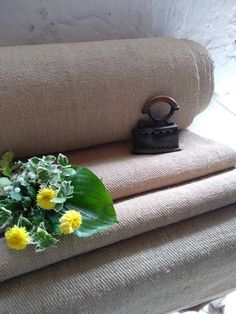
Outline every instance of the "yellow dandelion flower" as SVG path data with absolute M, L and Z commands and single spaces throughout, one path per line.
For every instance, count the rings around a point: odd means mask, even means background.
M 53 209 L 56 203 L 51 201 L 55 198 L 56 198 L 57 194 L 53 189 L 49 188 L 42 188 L 38 193 L 36 198 L 37 202 L 37 205 L 42 208 L 48 210 Z
M 63 233 L 66 234 L 72 233 L 81 225 L 82 221 L 82 217 L 80 213 L 80 212 L 73 210 L 69 210 L 65 212 L 65 213 L 60 219 L 60 226 Z
M 30 243 L 31 239 L 28 232 L 27 232 L 25 227 L 19 227 L 15 225 L 14 226 L 6 231 L 5 234 L 6 239 L 8 247 L 12 249 L 19 250 L 25 249 L 28 244 Z
M 68 222 L 62 222 L 60 225 L 60 226 L 62 233 L 68 235 L 66 234 L 70 234 L 74 232 L 74 229 L 73 229 L 71 224 Z

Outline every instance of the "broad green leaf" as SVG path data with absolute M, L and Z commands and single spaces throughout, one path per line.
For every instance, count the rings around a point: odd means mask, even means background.
M 58 164 L 62 165 L 63 166 L 67 166 L 68 164 L 68 158 L 64 155 L 60 153 L 58 156 L 57 160 Z
M 70 178 L 71 182 L 74 187 L 74 197 L 67 201 L 65 206 L 67 210 L 74 209 L 80 211 L 83 219 L 81 226 L 76 230 L 75 234 L 80 237 L 85 237 L 89 236 L 106 229 L 112 225 L 117 222 L 116 215 L 113 205 L 112 199 L 110 195 L 101 181 L 96 175 L 86 168 L 75 168 L 77 174 Z
M 7 208 L 1 207 L 0 210 L 0 229 L 4 228 L 10 221 L 12 217 L 11 211 L 6 209 Z

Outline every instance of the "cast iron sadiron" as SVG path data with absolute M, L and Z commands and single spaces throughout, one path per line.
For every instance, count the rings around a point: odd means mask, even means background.
M 179 107 L 174 99 L 168 96 L 156 96 L 151 98 L 145 103 L 141 113 L 148 114 L 149 119 L 143 119 L 139 120 L 137 126 L 133 131 L 133 146 L 132 153 L 137 154 L 155 154 L 171 152 L 180 150 L 179 145 L 178 127 L 175 123 L 168 121 L 171 118 L 175 111 L 179 110 Z M 164 102 L 170 104 L 170 110 L 165 116 L 161 117 L 156 117 L 152 111 L 151 112 L 151 107 L 155 104 L 159 103 Z

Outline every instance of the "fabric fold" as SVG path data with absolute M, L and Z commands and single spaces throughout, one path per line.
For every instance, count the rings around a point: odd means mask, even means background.
M 153 155 L 131 155 L 131 143 L 127 142 L 116 143 L 98 146 L 87 149 L 70 152 L 67 154 L 72 164 L 88 167 L 100 177 L 111 194 L 114 200 L 153 190 L 170 186 L 230 168 L 236 166 L 236 152 L 229 147 L 201 137 L 187 130 L 180 131 L 180 147 L 182 151 L 167 154 Z
M 89 238 L 77 238 L 73 236 L 63 237 L 56 248 L 50 248 L 45 251 L 36 255 L 32 246 L 24 251 L 18 252 L 11 250 L 6 247 L 5 239 L 0 239 L 0 281 L 2 281 L 57 262 L 93 250 L 146 232 L 158 228 L 178 222 L 219 208 L 236 202 L 236 168 L 177 186 L 147 193 L 115 203 L 119 223 L 115 225 L 106 231 Z
M 1 313 L 13 314 L 17 313 L 22 314 L 30 313 L 39 314 L 43 313 L 47 314 L 82 313 L 110 314 L 139 313 L 162 314 L 189 307 L 220 296 L 230 290 L 235 288 L 236 274 L 236 204 L 232 205 L 174 225 L 147 233 L 130 240 L 121 242 L 110 246 L 51 266 L 0 284 L 0 305 Z

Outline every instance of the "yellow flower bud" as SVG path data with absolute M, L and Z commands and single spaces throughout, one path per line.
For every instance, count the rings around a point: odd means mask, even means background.
M 69 234 L 73 233 L 74 230 L 73 229 L 70 223 L 68 222 L 64 222 L 60 224 L 60 227 L 63 234 Z

